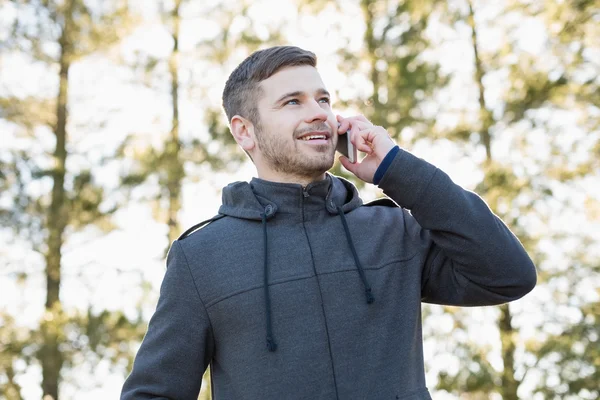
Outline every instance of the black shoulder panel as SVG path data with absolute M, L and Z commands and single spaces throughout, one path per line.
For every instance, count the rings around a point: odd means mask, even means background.
M 364 204 L 364 206 L 379 206 L 396 207 L 400 207 L 394 201 L 389 198 L 385 197 L 383 197 Z
M 219 214 L 209 219 L 196 224 L 188 229 L 183 233 L 179 236 L 177 240 L 181 240 L 184 239 L 196 231 L 213 222 L 226 216 L 223 214 Z

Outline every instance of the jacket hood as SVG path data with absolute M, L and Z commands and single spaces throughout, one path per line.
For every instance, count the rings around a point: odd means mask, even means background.
M 337 215 L 339 206 L 345 214 L 362 205 L 362 201 L 355 186 L 347 180 L 327 173 L 324 180 L 312 182 L 305 187 L 299 184 L 271 182 L 258 178 L 253 178 L 250 182 L 240 181 L 231 183 L 222 189 L 222 204 L 219 210 L 219 214 L 245 219 L 256 220 L 261 220 L 264 213 L 268 219 L 272 217 L 279 211 L 296 212 L 302 207 L 317 208 L 325 208 L 330 214 Z

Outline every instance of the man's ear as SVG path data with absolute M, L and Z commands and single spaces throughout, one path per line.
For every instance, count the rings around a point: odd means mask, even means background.
M 238 115 L 232 117 L 230 125 L 232 134 L 237 143 L 247 152 L 251 150 L 255 147 L 254 131 L 254 127 L 252 123 L 248 120 Z

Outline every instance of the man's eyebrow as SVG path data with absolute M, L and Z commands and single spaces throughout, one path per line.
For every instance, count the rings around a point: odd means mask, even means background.
M 322 88 L 318 90 L 317 93 L 323 95 L 327 95 L 325 96 L 331 97 L 330 93 L 326 90 L 326 89 Z
M 304 92 L 300 91 L 294 91 L 285 94 L 278 99 L 275 103 L 278 103 L 282 101 L 287 98 L 292 97 L 298 97 L 304 95 Z
M 279 103 L 287 98 L 292 97 L 300 97 L 305 95 L 305 92 L 299 91 L 295 91 L 284 94 L 274 103 Z M 325 89 L 321 88 L 317 90 L 317 94 L 321 95 L 325 95 L 329 97 L 330 97 L 330 93 Z

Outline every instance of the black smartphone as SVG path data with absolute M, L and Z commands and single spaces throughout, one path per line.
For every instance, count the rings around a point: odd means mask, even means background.
M 347 158 L 352 163 L 356 163 L 357 159 L 357 151 L 355 147 L 350 140 L 350 129 L 344 134 L 338 134 L 338 140 L 336 150 Z

